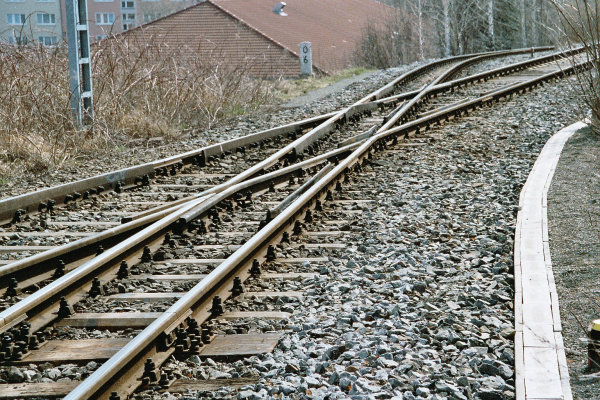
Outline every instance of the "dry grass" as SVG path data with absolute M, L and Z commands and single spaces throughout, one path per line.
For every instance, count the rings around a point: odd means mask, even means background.
M 51 168 L 56 168 L 72 157 L 93 152 L 106 151 L 126 143 L 133 138 L 163 137 L 167 140 L 177 138 L 182 131 L 208 128 L 224 118 L 253 110 L 271 98 L 272 82 L 251 78 L 245 65 L 232 66 L 213 60 L 208 60 L 156 43 L 150 48 L 122 38 L 102 41 L 94 47 L 92 56 L 95 119 L 91 125 L 82 130 L 76 129 L 71 118 L 67 52 L 64 46 L 51 48 L 32 45 L 19 47 L 9 46 L 0 47 L 0 154 L 0 176 L 8 176 L 24 172 L 41 173 Z
M 283 79 L 277 82 L 274 94 L 275 98 L 281 101 L 285 101 L 305 94 L 313 90 L 325 87 L 344 79 L 353 77 L 372 70 L 362 67 L 356 67 L 343 70 L 328 76 L 323 76 L 317 75 L 305 77 L 301 77 L 296 79 Z

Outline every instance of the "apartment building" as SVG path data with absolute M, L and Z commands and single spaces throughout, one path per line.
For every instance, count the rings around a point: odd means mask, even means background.
M 55 45 L 63 38 L 63 19 L 64 13 L 61 11 L 65 4 L 58 0 L 0 0 L 0 9 L 1 13 L 0 22 L 0 40 L 5 43 L 18 44 L 33 42 L 45 45 Z
M 0 42 L 14 44 L 36 43 L 44 45 L 55 45 L 66 39 L 65 0 L 0 0 Z M 111 34 L 121 32 L 170 14 L 195 4 L 196 0 L 87 0 L 90 41 L 99 40 Z

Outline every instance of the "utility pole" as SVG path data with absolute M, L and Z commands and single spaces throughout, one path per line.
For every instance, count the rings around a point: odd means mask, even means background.
M 66 6 L 67 32 L 69 60 L 71 103 L 72 112 L 78 128 L 91 122 L 93 117 L 93 99 L 91 69 L 91 62 L 87 10 L 87 4 L 86 0 L 65 0 Z

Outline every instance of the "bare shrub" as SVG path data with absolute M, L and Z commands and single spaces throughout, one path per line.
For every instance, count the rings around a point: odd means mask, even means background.
M 91 125 L 82 130 L 77 129 L 71 118 L 67 52 L 65 46 L 47 47 L 33 45 L 0 47 L 0 158 L 0 174 L 11 174 L 23 167 L 33 172 L 41 172 L 59 165 L 71 157 L 93 151 L 105 150 L 134 138 L 163 137 L 167 139 L 177 137 L 182 130 L 207 128 L 223 118 L 252 110 L 270 98 L 270 82 L 250 77 L 248 64 L 228 65 L 222 60 L 182 48 L 173 48 L 156 40 L 143 43 L 121 36 L 102 41 L 93 46 L 92 59 L 94 94 L 94 119 Z
M 584 46 L 585 56 L 592 64 L 592 69 L 581 70 L 577 73 L 576 90 L 581 94 L 581 98 L 587 110 L 585 113 L 591 111 L 592 129 L 600 135 L 600 19 L 600 3 L 596 0 L 574 0 L 569 2 L 553 2 L 560 16 L 564 32 L 563 38 L 571 47 Z M 574 64 L 583 60 L 577 55 L 573 60 Z
M 355 50 L 354 54 L 355 64 L 362 66 L 380 68 L 387 68 L 414 61 L 417 57 L 419 44 L 417 35 L 411 22 L 406 18 L 402 18 L 399 12 L 392 16 L 383 20 L 372 20 L 368 22 L 362 30 L 360 39 Z

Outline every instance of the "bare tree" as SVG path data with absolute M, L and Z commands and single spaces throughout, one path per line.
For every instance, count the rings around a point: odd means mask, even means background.
M 494 0 L 488 0 L 488 35 L 489 33 L 492 48 L 495 48 L 495 42 L 494 21 Z
M 521 0 L 520 3 L 521 28 L 522 47 L 527 47 L 527 43 L 526 24 L 526 12 L 525 1 L 527 0 Z
M 596 133 L 600 134 L 600 83 L 599 79 L 600 73 L 600 4 L 598 0 L 573 0 L 566 2 L 560 2 L 556 0 L 552 0 L 560 16 L 564 31 L 564 38 L 572 45 L 583 45 L 585 52 L 585 58 L 592 63 L 592 69 L 580 70 L 577 75 L 576 91 L 581 93 L 582 100 L 586 107 L 591 113 L 592 127 Z M 573 57 L 573 63 L 580 62 L 581 58 Z

